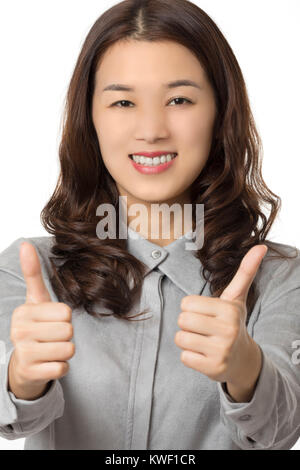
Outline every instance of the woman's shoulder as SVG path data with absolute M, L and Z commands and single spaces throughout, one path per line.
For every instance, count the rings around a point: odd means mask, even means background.
M 282 294 L 289 291 L 300 287 L 300 251 L 298 247 L 287 244 L 266 240 L 264 243 L 268 246 L 268 251 L 262 261 L 259 269 L 257 273 L 257 279 L 260 291 L 265 298 L 270 296 L 276 286 L 278 287 L 277 292 Z M 283 254 L 283 257 L 278 256 Z
M 21 270 L 19 254 L 20 250 L 20 247 L 23 242 L 28 242 L 34 246 L 39 257 L 42 269 L 46 271 L 51 270 L 51 266 L 49 257 L 50 255 L 51 248 L 54 242 L 55 236 L 40 236 L 38 237 L 21 237 L 16 239 L 0 252 L 0 270 L 4 271 L 16 276 L 24 278 Z
M 287 244 L 275 242 L 269 241 L 271 240 L 266 240 L 265 243 L 268 247 L 268 251 L 263 260 L 263 265 L 266 270 L 269 271 L 271 277 L 279 276 L 290 271 L 298 271 L 300 267 L 300 251 L 298 247 Z M 282 257 L 278 255 L 284 255 Z

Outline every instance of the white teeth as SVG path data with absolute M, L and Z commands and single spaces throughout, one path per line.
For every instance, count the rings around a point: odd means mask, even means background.
M 165 154 L 167 155 L 162 155 L 159 157 L 155 157 L 153 158 L 136 155 L 131 156 L 135 162 L 146 166 L 157 166 L 163 163 L 171 161 L 178 154 Z

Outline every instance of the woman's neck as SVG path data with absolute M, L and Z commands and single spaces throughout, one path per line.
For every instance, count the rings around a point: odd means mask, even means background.
M 134 200 L 127 196 L 127 224 L 134 230 L 149 241 L 162 247 L 168 245 L 192 229 L 192 207 L 189 196 L 184 195 L 184 197 L 176 198 L 170 201 L 159 201 L 155 202 L 141 201 Z M 141 211 L 137 210 L 136 215 L 129 215 L 130 207 L 134 204 L 141 204 Z

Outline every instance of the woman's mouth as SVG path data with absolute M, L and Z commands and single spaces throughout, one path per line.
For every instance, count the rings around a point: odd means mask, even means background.
M 129 155 L 131 161 L 134 168 L 141 173 L 146 174 L 156 174 L 164 171 L 170 167 L 174 162 L 178 154 L 174 153 L 175 154 L 168 154 L 157 157 L 152 158 L 152 157 L 137 156 Z

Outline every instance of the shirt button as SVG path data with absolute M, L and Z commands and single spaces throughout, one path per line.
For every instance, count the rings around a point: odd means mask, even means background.
M 239 420 L 243 421 L 247 421 L 247 420 L 251 419 L 251 415 L 247 414 L 240 416 Z
M 161 255 L 161 251 L 159 250 L 153 250 L 151 254 L 151 256 L 155 259 L 159 258 Z

